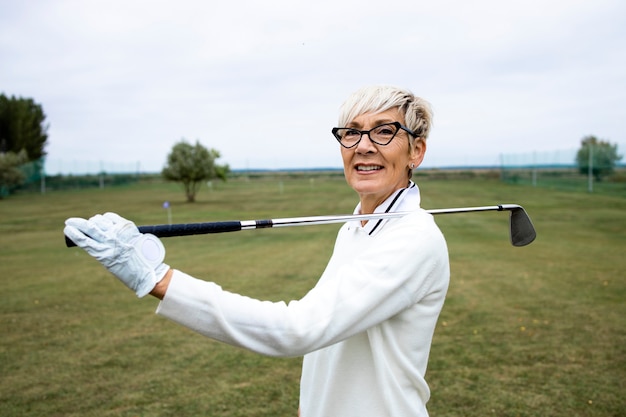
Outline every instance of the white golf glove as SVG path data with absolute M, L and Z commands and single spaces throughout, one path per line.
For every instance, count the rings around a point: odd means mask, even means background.
M 129 221 L 114 213 L 93 216 L 88 220 L 80 218 L 70 218 L 65 221 L 64 234 L 90 255 L 97 259 L 100 263 L 119 279 L 139 297 L 143 297 L 148 294 L 169 270 L 169 266 L 163 263 L 165 255 L 165 250 L 162 243 L 156 236 L 149 234 L 141 234 L 133 222 Z

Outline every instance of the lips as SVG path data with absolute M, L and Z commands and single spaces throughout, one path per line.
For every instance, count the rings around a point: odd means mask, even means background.
M 375 171 L 383 169 L 383 167 L 378 165 L 358 165 L 355 167 L 357 171 L 364 172 Z

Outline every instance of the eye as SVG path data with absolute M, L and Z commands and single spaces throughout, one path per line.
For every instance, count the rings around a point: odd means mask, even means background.
M 394 126 L 392 125 L 382 125 L 375 128 L 374 127 L 373 133 L 378 136 L 392 136 L 395 134 L 396 130 Z
M 361 134 L 360 131 L 353 129 L 346 129 L 344 132 L 343 137 L 346 138 L 350 139 L 352 138 L 356 138 L 360 137 Z

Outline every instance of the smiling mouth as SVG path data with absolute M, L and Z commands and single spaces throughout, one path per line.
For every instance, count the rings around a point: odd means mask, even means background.
M 357 172 L 358 171 L 375 171 L 383 169 L 383 167 L 382 166 L 374 165 L 360 165 L 356 167 Z

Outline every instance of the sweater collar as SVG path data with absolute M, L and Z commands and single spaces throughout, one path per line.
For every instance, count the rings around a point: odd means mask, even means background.
M 413 181 L 409 181 L 407 188 L 402 188 L 396 191 L 374 210 L 374 213 L 387 213 L 409 211 L 414 211 L 420 208 L 420 193 L 419 188 Z M 372 235 L 382 228 L 389 219 L 374 219 L 368 221 L 362 228 L 368 235 Z M 359 203 L 354 210 L 354 214 L 361 214 L 361 204 Z M 360 221 L 356 221 L 360 228 Z

